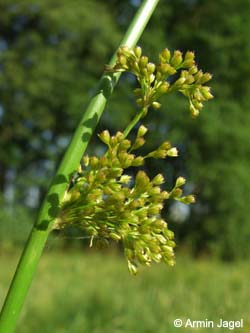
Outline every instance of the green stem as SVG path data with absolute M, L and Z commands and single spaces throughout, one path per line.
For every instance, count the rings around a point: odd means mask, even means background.
M 0 333 L 13 333 L 15 329 L 20 313 L 34 274 L 47 239 L 60 208 L 60 206 L 72 175 L 79 165 L 81 159 L 96 126 L 101 116 L 107 101 L 112 93 L 113 89 L 121 74 L 117 73 L 112 75 L 104 73 L 95 94 L 91 99 L 87 108 L 75 132 L 71 142 L 66 152 L 40 210 L 37 221 L 34 226 L 28 239 L 20 260 L 13 279 L 0 316 Z M 159 1 L 160 0 L 144 0 L 129 27 L 120 45 L 125 45 L 131 48 L 135 46 Z M 112 66 L 117 58 L 115 53 L 109 64 Z
M 142 108 L 136 115 L 128 125 L 124 131 L 123 134 L 125 139 L 127 137 L 130 132 L 135 126 L 142 117 L 147 113 L 147 109 L 146 108 Z

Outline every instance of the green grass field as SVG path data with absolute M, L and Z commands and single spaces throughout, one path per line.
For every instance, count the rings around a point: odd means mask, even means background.
M 74 252 L 58 252 L 50 250 L 45 252 L 42 258 L 19 323 L 17 333 L 137 333 L 166 333 L 177 332 L 181 333 L 204 332 L 232 332 L 228 329 L 190 328 L 174 328 L 173 323 L 174 319 L 181 318 L 184 322 L 188 317 L 192 320 L 217 320 L 221 318 L 232 320 L 244 319 L 244 329 L 234 329 L 234 332 L 250 333 L 250 288 L 249 283 L 250 267 L 247 262 L 228 264 L 205 260 L 194 261 L 181 255 L 177 256 L 177 264 L 173 269 L 162 265 L 155 265 L 151 268 L 142 269 L 136 277 L 129 276 L 124 258 L 114 253 L 102 254 L 93 250 Z M 1 253 L 0 260 L 0 299 L 2 303 L 17 261 L 19 253 Z

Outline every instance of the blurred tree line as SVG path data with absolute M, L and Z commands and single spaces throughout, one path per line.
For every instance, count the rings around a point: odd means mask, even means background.
M 198 120 L 191 119 L 187 112 L 188 107 L 183 97 L 177 95 L 166 98 L 161 109 L 150 113 L 146 121 L 151 131 L 148 144 L 152 146 L 166 137 L 179 147 L 180 157 L 173 162 L 151 162 L 146 166 L 153 175 L 160 171 L 166 176 L 169 188 L 176 176 L 183 175 L 188 178 L 186 189 L 196 194 L 197 202 L 190 210 L 180 205 L 172 205 L 166 209 L 167 219 L 176 233 L 179 246 L 185 246 L 195 254 L 212 253 L 226 259 L 250 257 L 250 207 L 247 203 L 250 187 L 249 165 L 250 159 L 250 114 L 249 110 L 250 100 L 250 53 L 249 42 L 250 20 L 250 0 L 174 0 L 161 0 L 140 42 L 144 52 L 155 60 L 159 52 L 164 48 L 187 50 L 195 50 L 199 67 L 214 74 L 212 85 L 215 99 L 207 104 Z M 48 0 L 3 0 L 0 4 L 0 185 L 1 194 L 0 239 L 15 239 L 10 220 L 14 223 L 19 239 L 28 221 L 32 221 L 34 213 L 47 188 L 60 158 L 82 113 L 89 97 L 103 70 L 141 1 L 95 0 L 52 1 Z M 109 128 L 111 132 L 124 127 L 136 108 L 130 88 L 136 83 L 128 74 L 122 78 L 103 116 L 98 130 Z M 94 137 L 88 152 L 97 154 L 102 148 Z

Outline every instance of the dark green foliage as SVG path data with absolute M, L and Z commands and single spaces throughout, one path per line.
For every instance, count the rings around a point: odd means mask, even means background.
M 58 2 L 25 0 L 19 2 L 5 1 L 0 4 L 0 37 L 1 45 L 0 60 L 1 64 L 0 77 L 0 101 L 1 109 L 0 134 L 0 154 L 2 177 L 1 188 L 5 186 L 5 173 L 10 166 L 18 171 L 18 175 L 29 179 L 31 165 L 35 174 L 37 168 L 42 167 L 42 174 L 38 175 L 47 183 L 48 175 L 52 173 L 50 166 L 43 165 L 49 160 L 54 162 L 58 160 L 58 156 L 69 140 L 70 135 L 78 120 L 89 95 L 89 91 L 93 86 L 103 70 L 104 64 L 119 37 L 114 20 L 106 7 L 95 1 L 62 1 Z M 96 19 L 97 11 L 102 14 Z M 36 174 L 33 178 L 33 184 L 36 178 Z

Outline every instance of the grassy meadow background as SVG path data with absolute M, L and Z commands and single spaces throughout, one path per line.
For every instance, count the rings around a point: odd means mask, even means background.
M 250 163 L 250 53 L 249 42 L 250 20 L 250 0 L 161 0 L 139 43 L 151 60 L 157 61 L 158 53 L 166 47 L 183 51 L 194 50 L 199 67 L 213 74 L 211 83 L 214 99 L 208 102 L 198 119 L 191 119 L 185 99 L 178 95 L 170 96 L 162 100 L 163 108 L 150 112 L 144 122 L 149 128 L 147 147 L 148 151 L 167 139 L 179 150 L 180 156 L 173 161 L 148 161 L 145 167 L 151 178 L 160 172 L 167 180 L 166 189 L 170 188 L 179 175 L 187 178 L 185 191 L 196 195 L 197 201 L 190 209 L 171 203 L 164 208 L 164 217 L 177 237 L 177 264 L 173 269 L 160 264 L 140 271 L 137 277 L 130 277 L 121 250 L 113 247 L 109 250 L 89 249 L 85 242 L 74 238 L 85 236 L 74 230 L 68 230 L 62 235 L 52 236 L 42 258 L 17 329 L 17 333 L 132 333 L 211 332 L 211 329 L 175 329 L 172 322 L 175 318 L 198 320 L 235 320 L 244 319 L 244 328 L 233 331 L 250 333 L 250 289 L 249 285 L 250 265 L 250 207 L 249 203 L 250 183 L 249 169 Z M 99 78 L 139 5 L 141 0 L 59 0 L 5 0 L 0 3 L 0 307 L 3 302 L 23 247 L 55 170 Z M 112 133 L 124 128 L 134 113 L 136 108 L 132 91 L 137 84 L 130 75 L 123 75 L 102 117 L 96 133 L 107 128 Z M 103 148 L 95 134 L 88 149 L 88 154 L 99 154 Z M 230 332 L 226 328 L 218 332 Z
M 217 321 L 221 318 L 228 320 L 235 320 L 244 319 L 244 328 L 234 331 L 248 333 L 250 329 L 249 277 L 250 267 L 246 262 L 240 262 L 236 264 L 223 264 L 217 261 L 205 260 L 199 260 L 195 261 L 183 255 L 178 255 L 176 267 L 170 268 L 163 265 L 156 265 L 150 269 L 145 268 L 135 277 L 129 275 L 124 258 L 116 252 L 101 254 L 92 250 L 63 252 L 47 249 L 43 256 L 18 326 L 17 332 L 24 333 L 38 332 L 45 333 L 89 332 L 94 333 L 148 333 L 157 332 L 161 333 L 182 332 L 229 332 L 229 329 L 208 329 L 174 328 L 173 322 L 176 318 L 196 320 L 203 320 L 207 319 Z M 18 252 L 8 252 L 0 258 L 1 267 L 6 267 L 1 273 L 0 297 L 3 298 L 18 258 Z

